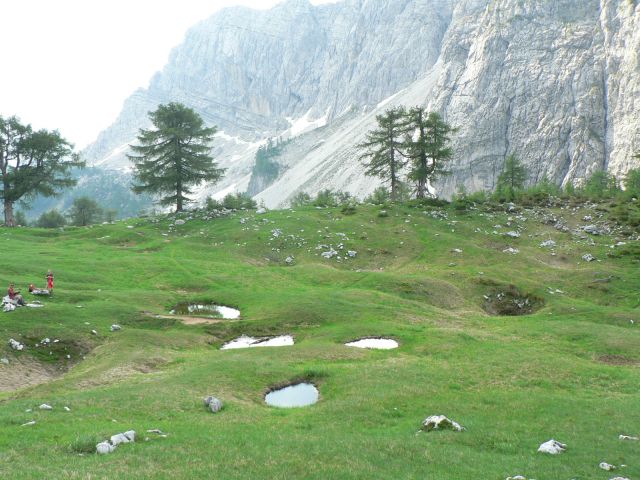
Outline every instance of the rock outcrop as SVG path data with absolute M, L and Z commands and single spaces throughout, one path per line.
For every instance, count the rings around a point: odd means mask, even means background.
M 434 185 L 440 194 L 449 195 L 461 184 L 469 190 L 492 189 L 507 155 L 514 153 L 528 166 L 531 183 L 545 176 L 559 183 L 579 181 L 601 167 L 619 175 L 638 164 L 631 154 L 640 150 L 638 103 L 640 99 L 640 4 L 634 0 L 347 0 L 313 7 L 307 0 L 289 0 L 265 12 L 240 7 L 223 10 L 189 30 L 183 44 L 174 50 L 165 69 L 152 78 L 148 88 L 136 91 L 126 102 L 118 119 L 84 152 L 91 164 L 105 168 L 127 168 L 127 144 L 134 142 L 137 129 L 148 126 L 147 112 L 162 102 L 180 101 L 196 109 L 208 123 L 219 126 L 213 153 L 227 172 L 221 184 L 201 188 L 200 197 L 247 190 L 257 148 L 271 138 L 292 139 L 277 157 L 279 177 L 255 197 L 270 207 L 281 205 L 298 191 L 314 193 L 324 188 L 342 189 L 361 196 L 371 192 L 379 181 L 365 176 L 354 147 L 375 123 L 375 116 L 394 104 L 426 105 L 459 129 L 454 138 L 455 154 L 451 174 Z

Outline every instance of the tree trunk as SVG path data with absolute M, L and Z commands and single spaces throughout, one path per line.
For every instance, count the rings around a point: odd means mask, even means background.
M 4 202 L 4 212 L 5 226 L 10 227 L 15 227 L 15 222 L 13 208 L 13 202 L 9 200 L 5 199 Z
M 178 180 L 177 185 L 176 192 L 177 196 L 176 203 L 177 201 L 176 208 L 176 212 L 182 212 L 183 208 L 182 185 L 180 180 Z
M 390 156 L 390 169 L 391 189 L 391 193 L 390 195 L 392 203 L 395 203 L 397 199 L 397 176 L 396 171 L 395 152 L 393 142 L 394 142 L 394 138 L 391 134 L 389 140 L 391 145 Z

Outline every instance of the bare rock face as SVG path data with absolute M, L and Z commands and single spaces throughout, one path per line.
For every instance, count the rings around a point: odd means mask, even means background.
M 313 194 L 324 188 L 342 189 L 363 197 L 378 186 L 378 180 L 365 176 L 354 147 L 375 124 L 375 116 L 393 105 L 426 105 L 459 129 L 454 137 L 455 157 L 451 167 L 452 173 L 434 186 L 445 197 L 462 184 L 470 191 L 493 188 L 507 155 L 516 153 L 529 169 L 531 183 L 546 176 L 557 183 L 581 181 L 597 169 L 606 168 L 617 176 L 638 165 L 631 153 L 640 151 L 639 112 L 637 106 L 640 96 L 640 4 L 626 0 L 350 0 L 313 7 L 307 0 L 289 0 L 266 12 L 237 7 L 223 10 L 189 30 L 183 44 L 173 51 L 166 67 L 152 78 L 148 88 L 136 91 L 126 102 L 118 119 L 84 153 L 90 163 L 107 168 L 127 168 L 126 153 L 139 128 L 148 126 L 147 113 L 161 103 L 180 101 L 197 110 L 209 124 L 219 126 L 213 153 L 227 174 L 217 186 L 204 186 L 199 197 L 247 190 L 257 148 L 270 137 L 293 139 L 275 160 L 280 165 L 278 178 L 255 196 L 269 207 L 284 205 L 298 190 Z

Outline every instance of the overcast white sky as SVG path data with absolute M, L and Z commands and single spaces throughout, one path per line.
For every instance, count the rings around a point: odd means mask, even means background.
M 0 116 L 17 115 L 24 122 L 39 128 L 57 129 L 79 149 L 94 140 L 99 132 L 115 120 L 124 100 L 138 87 L 146 87 L 153 73 L 161 69 L 167 61 L 170 50 L 181 42 L 187 29 L 225 6 L 245 5 L 257 8 L 269 8 L 283 0 L 0 0 Z M 313 0 L 312 3 L 327 3 L 337 0 Z

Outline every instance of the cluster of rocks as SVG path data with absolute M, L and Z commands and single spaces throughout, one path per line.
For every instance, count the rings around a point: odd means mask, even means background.
M 118 445 L 127 443 L 131 443 L 135 442 L 136 434 L 135 430 L 130 430 L 123 433 L 119 433 L 111 436 L 109 440 L 106 440 L 97 444 L 96 447 L 96 453 L 100 455 L 108 454 L 113 453 Z

